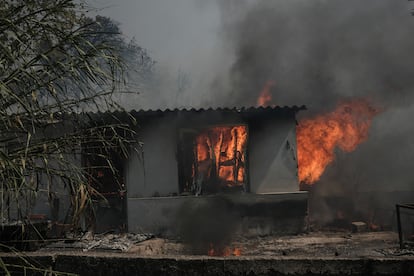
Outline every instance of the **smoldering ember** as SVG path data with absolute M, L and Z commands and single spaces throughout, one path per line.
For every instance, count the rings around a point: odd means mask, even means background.
M 338 1 L 310 0 L 223 0 L 210 2 L 198 0 L 150 1 L 129 1 L 101 9 L 98 3 L 61 0 L 52 3 L 37 0 L 24 4 L 8 0 L 0 11 L 0 39 L 1 105 L 0 162 L 1 191 L 0 270 L 7 275 L 113 275 L 414 275 L 414 171 L 411 166 L 414 155 L 413 129 L 410 119 L 414 111 L 413 62 L 414 31 L 413 3 L 401 0 Z

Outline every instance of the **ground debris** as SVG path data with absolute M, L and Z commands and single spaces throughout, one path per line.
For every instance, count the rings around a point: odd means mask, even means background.
M 56 242 L 51 244 L 44 248 L 45 250 L 56 249 L 78 250 L 82 250 L 84 252 L 95 250 L 113 251 L 122 252 L 126 252 L 134 245 L 154 237 L 154 235 L 146 233 L 144 234 L 135 234 L 131 233 L 117 234 L 97 234 L 93 235 L 89 231 L 77 240 L 69 242 L 65 241 Z
M 228 242 L 227 247 L 231 249 L 236 248 L 242 257 L 258 256 L 269 257 L 279 257 L 284 258 L 288 257 L 319 258 L 367 258 L 371 257 L 414 258 L 414 250 L 399 250 L 398 233 L 388 231 L 382 232 L 363 232 L 359 233 L 345 232 L 323 232 L 311 232 L 298 235 L 284 236 L 276 236 L 272 235 L 252 237 L 238 237 Z M 150 234 L 117 234 L 91 235 L 87 233 L 75 242 L 59 242 L 51 244 L 41 250 L 52 251 L 71 250 L 77 252 L 104 252 L 123 253 L 135 256 L 177 256 L 208 255 L 208 248 L 203 252 L 194 253 L 188 245 L 179 240 L 156 237 Z M 233 254 L 223 255 L 230 258 L 236 256 Z
M 387 257 L 398 256 L 414 256 L 414 248 L 407 249 L 393 248 L 388 248 L 386 249 L 376 249 L 375 251 Z

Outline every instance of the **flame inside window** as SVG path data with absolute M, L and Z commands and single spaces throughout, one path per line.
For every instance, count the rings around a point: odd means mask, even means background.
M 242 191 L 246 186 L 246 159 L 247 133 L 247 126 L 219 126 L 204 129 L 196 133 L 193 137 L 193 142 L 192 155 L 193 153 L 191 172 L 191 183 L 187 189 L 196 194 L 212 193 L 234 188 L 240 188 Z

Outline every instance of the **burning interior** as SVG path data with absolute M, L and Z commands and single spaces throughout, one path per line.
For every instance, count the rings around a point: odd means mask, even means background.
M 204 128 L 196 130 L 180 130 L 179 148 L 181 160 L 180 164 L 180 194 L 187 193 L 198 195 L 229 191 L 247 191 L 247 151 L 248 129 L 246 125 L 239 125 L 235 126 L 217 126 Z

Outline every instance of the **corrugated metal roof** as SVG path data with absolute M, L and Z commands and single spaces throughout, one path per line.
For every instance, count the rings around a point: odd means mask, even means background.
M 155 117 L 170 114 L 177 114 L 186 115 L 189 113 L 204 113 L 212 115 L 218 113 L 226 113 L 239 114 L 243 116 L 251 116 L 280 113 L 295 113 L 302 110 L 306 110 L 306 106 L 278 106 L 256 107 L 235 107 L 231 108 L 223 107 L 211 108 L 213 107 L 205 108 L 195 108 L 153 109 L 127 110 L 121 110 L 90 112 L 83 112 L 75 114 L 65 114 L 71 116 L 78 115 L 83 116 L 85 115 L 91 119 L 96 120 L 94 119 L 113 118 L 118 120 L 121 118 L 127 118 L 131 116 L 136 117 Z
M 198 112 L 213 111 L 236 112 L 241 112 L 239 113 L 248 112 L 258 112 L 262 111 L 281 110 L 290 110 L 294 111 L 307 110 L 305 105 L 298 106 L 294 105 L 295 106 L 270 106 L 262 107 L 264 106 L 256 107 L 235 107 L 231 108 L 225 107 L 219 107 L 215 108 L 211 107 L 207 108 L 177 108 L 169 109 L 171 108 L 161 109 L 146 109 L 132 110 L 128 112 L 135 113 L 152 113 L 175 112 Z

